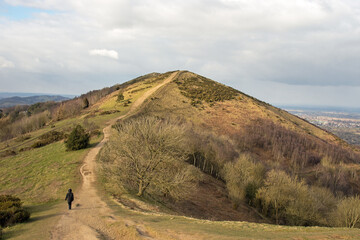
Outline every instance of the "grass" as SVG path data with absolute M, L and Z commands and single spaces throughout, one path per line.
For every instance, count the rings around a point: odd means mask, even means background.
M 32 203 L 42 203 L 62 198 L 63 193 L 66 193 L 68 188 L 73 187 L 78 185 L 81 179 L 78 173 L 78 169 L 88 150 L 84 149 L 77 151 L 66 151 L 65 146 L 63 142 L 58 142 L 39 148 L 19 153 L 15 156 L 4 158 L 0 160 L 0 176 L 1 186 L 0 193 L 14 194 L 22 199 L 25 204 Z M 91 139 L 91 145 L 96 144 L 101 138 Z
M 148 213 L 144 213 L 122 208 L 107 196 L 105 200 L 109 206 L 113 209 L 116 215 L 121 216 L 121 218 L 145 226 L 149 234 L 157 239 L 206 239 L 214 239 L 212 240 L 222 239 L 298 239 L 360 239 L 360 229 L 339 228 L 283 226 L 277 225 L 230 221 L 216 221 L 202 220 L 179 216 L 164 214 Z
M 69 187 L 76 188 L 81 180 L 78 170 L 89 148 L 74 152 L 66 152 L 63 142 L 57 142 L 41 148 L 18 153 L 17 155 L 0 159 L 0 193 L 13 193 L 24 201 L 24 205 L 32 214 L 29 222 L 4 229 L 4 239 L 49 239 L 49 228 L 55 225 L 59 218 L 63 205 L 59 204 Z M 108 204 L 121 219 L 127 219 L 145 226 L 150 235 L 159 239 L 172 239 L 176 238 L 187 239 L 360 239 L 360 229 L 307 227 L 293 227 L 243 222 L 210 221 L 187 218 L 181 216 L 145 214 L 125 209 L 115 204 L 109 197 L 104 197 Z M 195 114 L 200 114 L 193 120 L 197 124 L 202 124 L 207 110 L 217 111 L 223 120 L 227 113 L 221 110 L 227 103 L 217 102 L 213 108 L 206 108 L 204 112 L 190 106 L 191 99 L 181 95 L 174 82 L 159 91 L 158 97 L 148 101 L 148 111 L 155 111 L 158 115 L 181 114 L 186 118 L 194 118 Z M 93 111 L 94 115 L 89 116 L 88 121 L 96 124 L 102 129 L 109 120 L 116 118 L 128 112 L 131 105 L 124 107 L 122 103 L 117 101 L 117 91 L 96 106 L 86 111 Z M 1 144 L 0 149 L 20 148 L 25 146 L 29 146 L 41 135 L 52 130 L 67 129 L 78 123 L 83 123 L 85 115 L 56 122 L 54 129 L 49 126 L 29 134 L 32 136 L 20 143 L 15 140 L 8 141 L 8 148 Z M 155 86 L 158 82 L 151 77 L 143 82 L 138 82 L 126 89 L 124 93 L 125 100 L 129 99 L 133 102 L 144 93 L 149 85 Z M 254 110 L 258 105 L 252 100 L 247 100 L 240 94 L 243 99 L 236 107 L 241 110 L 243 104 L 251 104 Z M 260 111 L 266 111 L 271 119 L 278 110 L 269 110 L 266 106 L 262 106 Z M 99 115 L 100 111 L 117 110 L 121 111 L 111 114 Z M 102 136 L 91 140 L 92 145 L 99 142 Z M 282 113 L 283 118 L 289 118 L 286 113 Z M 301 121 L 294 118 L 293 121 Z M 240 126 L 234 118 L 235 123 Z M 169 95 L 169 91 L 174 95 Z M 230 102 L 238 101 L 234 99 Z
M 131 104 L 125 107 L 123 103 L 117 101 L 117 92 L 106 97 L 106 99 L 93 107 L 86 110 L 82 115 L 52 123 L 43 128 L 28 134 L 26 138 L 13 139 L 6 142 L 0 143 L 0 151 L 4 151 L 8 149 L 14 149 L 18 155 L 6 157 L 0 159 L 0 194 L 13 194 L 19 197 L 24 203 L 24 207 L 28 209 L 31 213 L 30 221 L 26 223 L 13 226 L 4 230 L 4 238 L 21 239 L 49 239 L 48 231 L 43 229 L 46 226 L 52 226 L 58 221 L 59 203 L 65 196 L 64 195 L 70 187 L 75 189 L 80 185 L 81 177 L 78 172 L 83 160 L 90 148 L 77 151 L 65 151 L 65 146 L 63 141 L 50 144 L 40 148 L 23 151 L 18 151 L 22 148 L 27 148 L 37 141 L 41 135 L 54 130 L 68 132 L 74 125 L 83 123 L 87 114 L 92 112 L 87 119 L 88 123 L 93 123 L 101 129 L 107 125 L 107 122 L 124 114 L 130 109 Z M 143 86 L 154 86 L 159 82 L 151 78 L 143 82 L 139 82 L 133 85 L 129 89 L 124 91 L 125 100 L 131 99 L 132 102 L 136 101 L 147 89 Z M 91 139 L 91 145 L 94 146 L 102 139 L 103 135 Z M 108 114 L 101 115 L 101 111 L 110 111 L 115 110 L 121 111 Z
M 61 215 L 61 207 L 67 208 L 63 205 L 59 205 L 57 200 L 57 202 L 33 205 L 25 207 L 31 214 L 30 220 L 24 223 L 18 224 L 14 226 L 3 229 L 3 239 L 11 239 L 15 240 L 24 239 L 50 239 L 49 226 L 55 225 L 58 221 Z
M 59 219 L 62 205 L 58 205 L 65 197 L 68 188 L 78 188 L 81 180 L 80 175 L 78 172 L 83 159 L 90 148 L 77 151 L 66 152 L 64 142 L 58 142 L 40 148 L 22 152 L 15 156 L 0 159 L 0 180 L 1 184 L 0 189 L 0 194 L 13 194 L 19 197 L 24 202 L 24 206 L 31 214 L 30 220 L 25 223 L 20 224 L 4 229 L 3 239 L 50 239 L 49 230 Z M 93 146 L 101 140 L 102 136 L 92 139 L 90 143 Z

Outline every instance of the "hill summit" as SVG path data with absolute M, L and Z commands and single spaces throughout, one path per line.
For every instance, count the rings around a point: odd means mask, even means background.
M 357 175 L 360 158 L 356 150 L 336 136 L 313 125 L 287 112 L 256 99 L 237 90 L 186 70 L 162 74 L 145 75 L 136 83 L 143 86 L 163 80 L 173 74 L 173 79 L 147 99 L 136 114 L 129 119 L 119 122 L 115 127 L 117 132 L 108 145 L 107 152 L 100 155 L 106 170 L 110 172 L 116 166 L 123 165 L 118 172 L 132 172 L 135 176 L 142 173 L 131 168 L 131 158 L 127 159 L 125 152 L 131 152 L 132 147 L 125 144 L 118 149 L 120 143 L 128 142 L 136 146 L 134 154 L 140 153 L 140 148 L 149 143 L 149 149 L 158 149 L 161 145 L 157 138 L 162 138 L 166 143 L 165 131 L 169 139 L 182 138 L 177 147 L 186 155 L 178 155 L 179 162 L 158 162 L 159 169 L 150 174 L 152 181 L 134 177 L 130 182 L 122 179 L 124 191 L 136 193 L 140 196 L 161 202 L 171 210 L 181 214 L 203 218 L 222 220 L 237 220 L 273 222 L 300 225 L 327 225 L 329 216 L 322 209 L 335 209 L 336 198 L 355 195 L 360 192 Z M 113 194 L 118 196 L 119 201 L 130 204 L 128 199 L 121 198 L 122 191 L 113 190 Z M 275 205 L 279 199 L 271 195 L 272 191 L 278 192 L 282 197 L 280 207 Z M 143 149 L 142 156 L 154 156 L 147 149 Z M 113 186 L 117 184 L 108 178 L 108 184 Z M 310 204 L 312 209 L 302 210 L 303 207 Z M 299 199 L 298 205 L 293 205 L 294 199 Z M 278 182 L 284 181 L 284 186 L 277 186 Z M 109 154 L 116 157 L 109 160 Z M 180 133 L 184 133 L 172 135 L 168 132 Z M 135 164 L 148 166 L 140 162 Z M 149 166 L 143 170 L 149 172 Z M 148 135 L 141 135 L 144 130 Z M 325 199 L 332 199 L 325 204 Z M 136 129 L 141 129 L 135 135 Z M 187 190 L 192 189 L 190 195 Z

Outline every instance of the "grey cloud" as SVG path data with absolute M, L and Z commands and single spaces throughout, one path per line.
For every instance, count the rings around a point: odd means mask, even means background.
M 6 0 L 10 4 L 56 10 L 62 10 L 53 14 L 40 14 L 26 22 L 17 22 L 4 19 L 0 20 L 0 27 L 2 34 L 0 41 L 0 56 L 12 62 L 16 71 L 57 76 L 72 85 L 73 79 L 84 79 L 88 76 L 88 86 L 95 86 L 98 82 L 92 76 L 100 73 L 114 79 L 118 76 L 137 76 L 147 72 L 186 69 L 229 83 L 247 81 L 248 89 L 258 89 L 258 92 L 265 95 L 261 86 L 281 85 L 283 89 L 291 89 L 304 86 L 319 88 L 323 86 L 360 86 L 360 44 L 360 3 L 356 0 L 300 0 L 296 1 L 280 0 L 269 1 L 263 0 L 213 0 L 175 1 L 115 0 L 102 1 L 90 0 Z M 119 54 L 117 61 L 100 59 L 88 55 L 91 49 L 111 50 Z M 8 74 L 5 81 L 11 81 L 14 75 Z M 79 84 L 76 89 L 80 93 L 84 91 Z M 116 57 L 103 51 L 103 55 Z M 330 96 L 321 93 L 324 99 Z

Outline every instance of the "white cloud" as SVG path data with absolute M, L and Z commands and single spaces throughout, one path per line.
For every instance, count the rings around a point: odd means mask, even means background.
M 92 56 L 100 56 L 107 57 L 115 59 L 118 59 L 119 58 L 118 54 L 119 53 L 113 50 L 101 49 L 92 49 L 94 50 L 90 50 L 89 53 Z
M 210 0 L 150 0 L 5 0 L 8 4 L 54 10 L 44 14 L 37 14 L 25 21 L 13 21 L 0 16 L 0 55 L 7 59 L 0 60 L 0 67 L 8 58 L 15 63 L 17 72 L 29 73 L 40 74 L 45 79 L 61 79 L 69 85 L 69 89 L 75 89 L 78 93 L 110 85 L 116 81 L 127 80 L 130 75 L 134 77 L 150 72 L 161 72 L 176 69 L 187 69 L 213 78 L 227 84 L 236 82 L 245 91 L 254 89 L 265 96 L 264 92 L 273 84 L 284 84 L 284 90 L 300 86 L 318 87 L 331 86 L 360 86 L 360 44 L 360 0 L 354 0 Z M 12 82 L 16 75 L 11 75 L 9 68 L 1 75 L 0 84 L 4 86 L 5 81 Z M 108 57 L 119 61 L 102 61 L 88 55 Z M 95 74 L 99 74 L 109 82 L 96 81 Z M 86 80 L 90 89 L 83 89 L 84 84 L 75 84 Z M 328 97 L 320 91 L 319 96 Z
M 0 68 L 13 68 L 15 67 L 14 63 L 6 59 L 1 56 L 0 57 Z

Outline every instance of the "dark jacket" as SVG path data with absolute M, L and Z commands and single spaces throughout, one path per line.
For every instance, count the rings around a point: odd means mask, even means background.
M 65 201 L 66 199 L 69 203 L 73 201 L 74 199 L 74 195 L 70 189 L 69 191 L 66 195 Z

